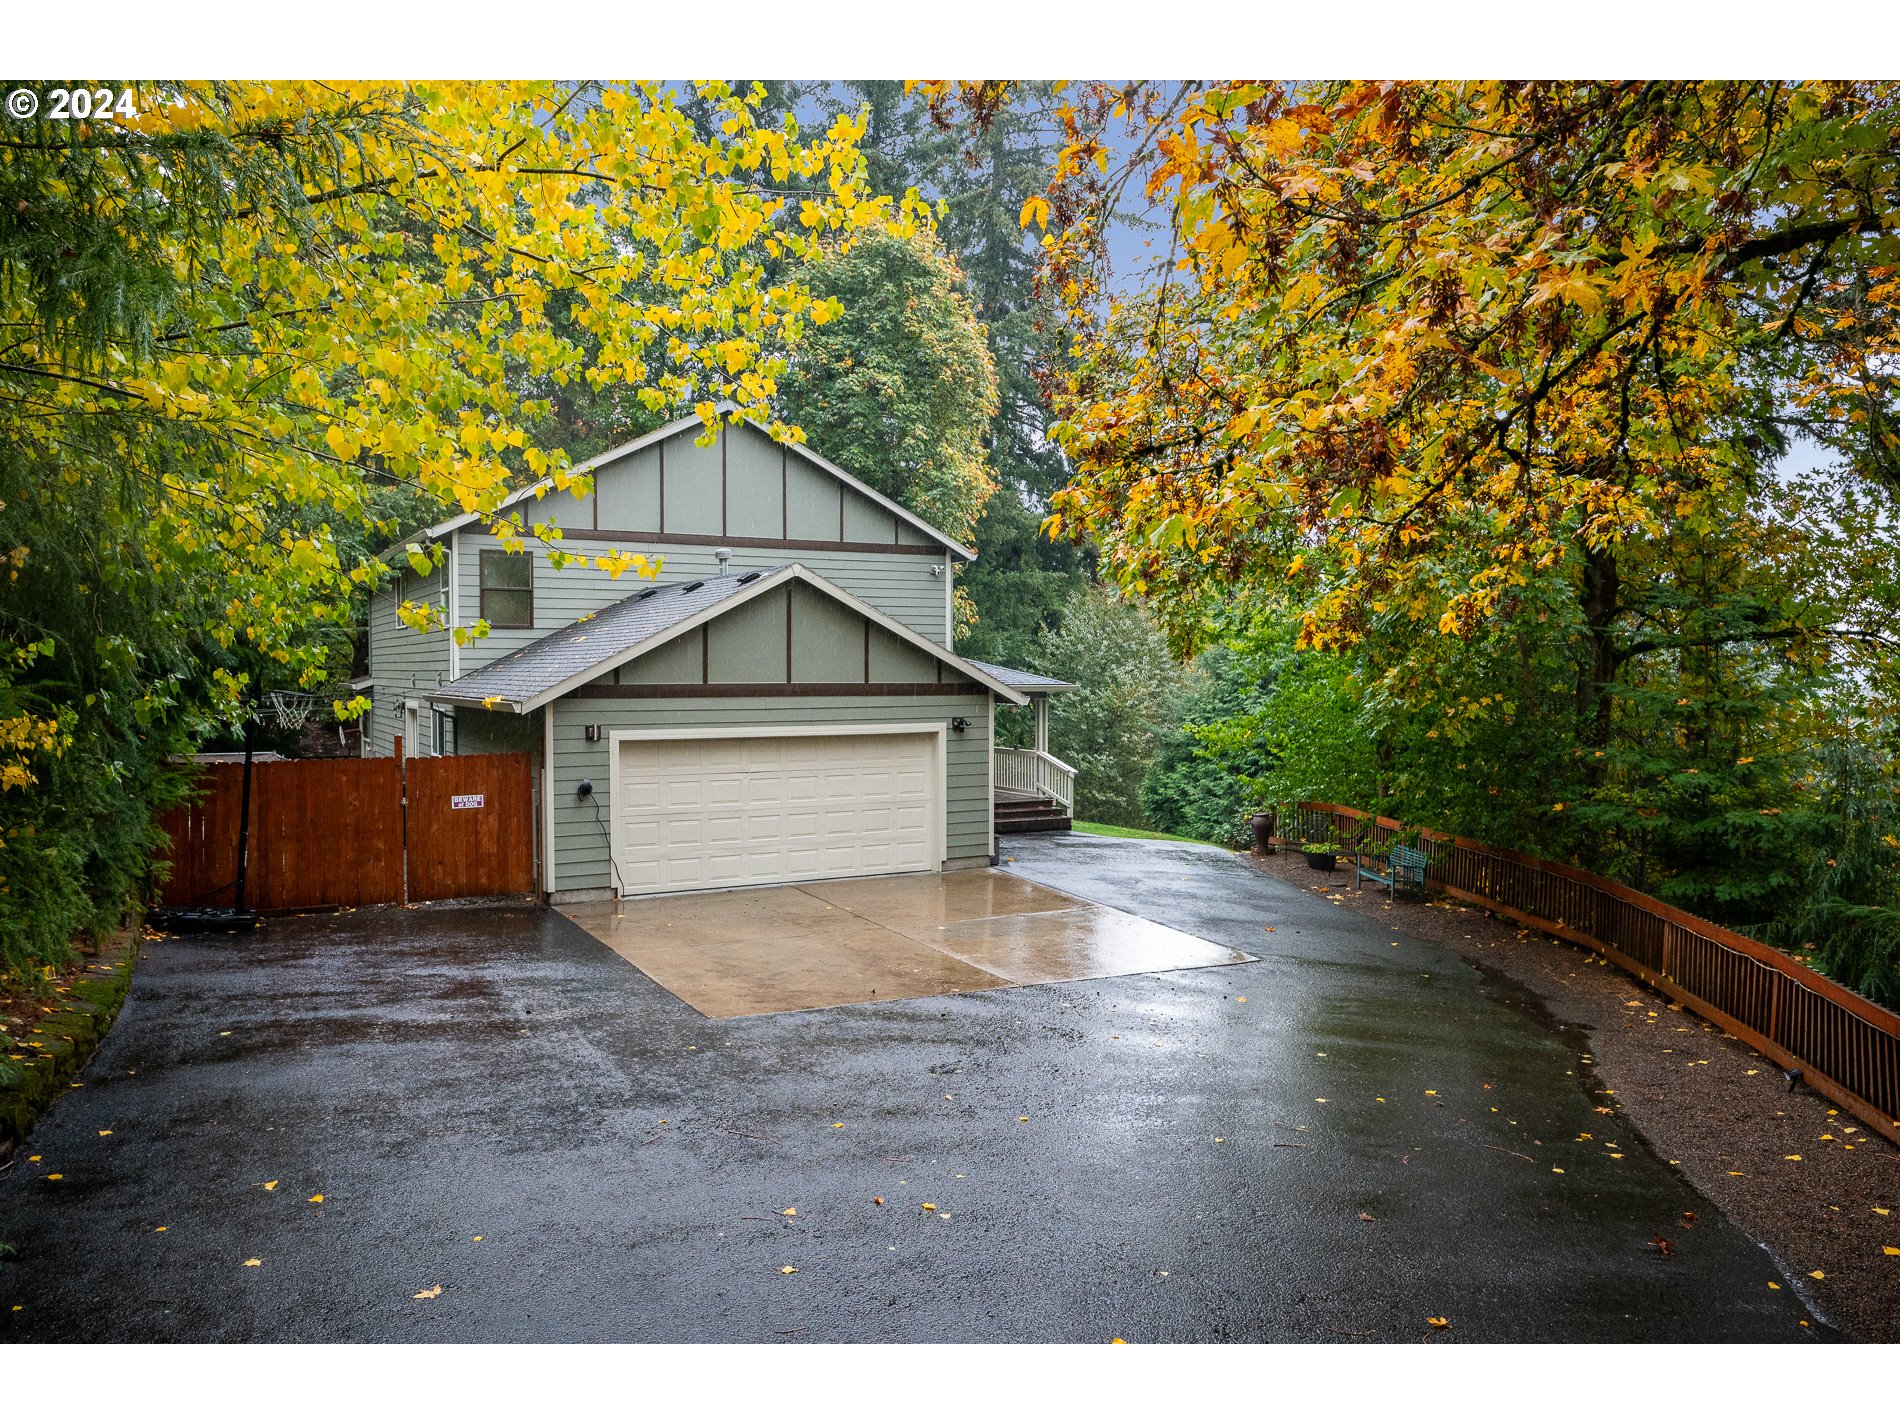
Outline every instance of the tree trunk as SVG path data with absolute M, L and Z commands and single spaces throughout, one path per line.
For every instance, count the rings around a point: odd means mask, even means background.
M 1615 550 L 1607 547 L 1586 552 L 1580 600 L 1584 621 L 1586 644 L 1577 682 L 1577 707 L 1579 730 L 1590 751 L 1606 750 L 1611 735 L 1612 703 L 1610 685 L 1616 675 L 1620 659 L 1614 627 L 1620 608 L 1620 578 Z M 1602 773 L 1602 759 L 1592 758 L 1586 772 L 1592 785 L 1597 785 Z

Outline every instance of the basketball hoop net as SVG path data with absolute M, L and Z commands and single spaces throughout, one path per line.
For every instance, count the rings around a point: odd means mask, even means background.
M 273 691 L 268 694 L 268 717 L 278 725 L 293 730 L 299 730 L 306 726 L 316 714 L 323 701 L 319 694 L 301 692 Z

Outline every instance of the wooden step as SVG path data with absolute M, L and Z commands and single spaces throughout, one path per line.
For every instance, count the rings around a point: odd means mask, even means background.
M 1027 796 L 1021 793 L 1012 793 L 1008 799 L 997 798 L 993 808 L 994 828 L 1000 834 L 1041 831 L 1066 831 L 1072 829 L 1072 819 L 1053 798 Z
M 1068 816 L 1059 812 L 1048 817 L 1004 820 L 999 818 L 994 826 L 998 835 L 1051 831 L 1072 831 L 1072 819 Z

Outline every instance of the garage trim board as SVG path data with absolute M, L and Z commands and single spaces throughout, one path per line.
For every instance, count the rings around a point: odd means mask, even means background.
M 877 872 L 863 864 L 797 871 L 778 869 L 760 875 L 738 874 L 701 879 L 692 884 L 647 884 L 634 870 L 636 859 L 646 853 L 629 845 L 622 781 L 624 752 L 629 744 L 660 742 L 717 742 L 823 738 L 930 738 L 928 802 L 924 822 L 927 865 L 891 865 L 891 873 L 939 869 L 947 854 L 944 809 L 947 797 L 947 730 L 942 722 L 899 722 L 891 723 L 624 729 L 611 732 L 606 807 L 616 893 L 625 896 L 669 893 L 692 889 L 716 889 L 797 881 L 854 878 Z

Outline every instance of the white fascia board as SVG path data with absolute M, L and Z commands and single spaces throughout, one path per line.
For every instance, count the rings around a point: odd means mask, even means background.
M 793 563 L 786 571 L 868 619 L 896 637 L 924 651 L 965 675 L 968 680 L 982 685 L 1018 706 L 1027 705 L 1028 698 L 978 669 L 945 646 L 933 642 L 802 565 Z
M 910 510 L 883 495 L 803 444 L 776 440 L 767 427 L 747 416 L 743 422 L 801 455 L 844 484 L 899 517 L 967 562 L 977 557 L 975 552 L 941 532 Z M 702 424 L 697 414 L 682 418 L 634 440 L 599 454 L 570 469 L 569 476 L 585 473 Z M 471 512 L 458 515 L 425 529 L 413 542 L 431 542 L 450 532 L 476 522 L 479 516 Z M 496 513 L 555 487 L 552 476 L 507 496 L 496 508 Z M 722 420 L 738 408 L 735 402 L 719 402 L 716 415 Z M 392 545 L 386 554 L 407 545 Z
M 430 701 L 456 706 L 502 710 L 518 713 L 532 712 L 586 686 L 606 672 L 631 661 L 765 593 L 796 580 L 822 592 L 900 640 L 920 649 L 1016 706 L 1027 705 L 1029 698 L 966 662 L 949 649 L 924 637 L 800 564 L 793 563 L 738 589 L 731 595 L 621 651 L 609 655 L 532 698 L 520 701 L 433 696 Z
M 978 557 L 975 552 L 928 523 L 900 504 L 882 494 L 803 444 L 779 441 L 846 485 L 937 541 L 953 554 L 967 561 L 973 561 Z M 747 422 L 770 438 L 769 429 L 747 417 Z
M 612 448 L 571 467 L 568 473 L 570 477 L 590 472 L 601 466 L 702 423 L 696 414 L 677 420 L 622 445 Z M 385 554 L 404 547 L 410 542 L 423 543 L 432 542 L 451 532 L 477 522 L 482 518 L 477 512 L 464 512 L 437 523 L 420 532 L 413 540 L 392 546 Z M 554 477 L 546 477 L 505 497 L 494 509 L 496 514 L 526 500 L 555 489 Z

